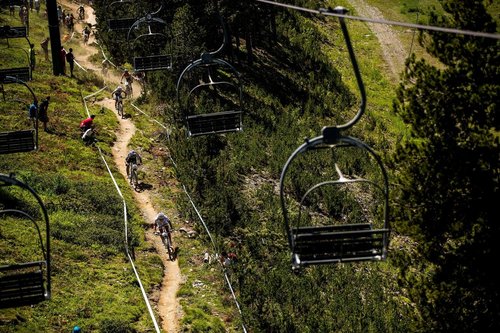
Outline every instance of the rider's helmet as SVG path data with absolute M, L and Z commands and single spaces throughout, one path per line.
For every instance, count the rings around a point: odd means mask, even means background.
M 73 333 L 81 333 L 81 328 L 79 326 L 75 326 L 73 329 Z
M 116 90 L 121 92 L 123 89 L 121 86 L 118 86 L 116 89 Z
M 162 212 L 161 211 L 158 215 L 158 218 L 163 219 L 167 218 L 166 217 L 164 213 Z

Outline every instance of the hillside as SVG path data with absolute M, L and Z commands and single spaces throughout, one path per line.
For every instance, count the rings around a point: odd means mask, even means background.
M 47 130 L 40 124 L 37 151 L 2 155 L 0 173 L 11 173 L 34 188 L 46 205 L 50 219 L 52 298 L 32 306 L 0 310 L 0 332 L 44 331 L 65 333 L 77 324 L 86 332 L 422 332 L 445 327 L 467 327 L 471 331 L 494 321 L 494 316 L 476 316 L 468 305 L 490 308 L 497 288 L 490 286 L 487 271 L 479 259 L 469 263 L 465 254 L 482 252 L 487 259 L 496 253 L 490 241 L 499 229 L 492 226 L 490 211 L 482 202 L 483 193 L 495 193 L 495 183 L 471 190 L 480 200 L 470 197 L 465 183 L 461 188 L 457 179 L 486 180 L 494 175 L 494 111 L 495 73 L 494 41 L 463 38 L 475 60 L 486 62 L 481 71 L 449 60 L 471 57 L 442 46 L 458 42 L 448 35 L 421 35 L 419 45 L 412 31 L 345 20 L 363 83 L 357 80 L 338 18 L 270 6 L 262 3 L 176 1 L 111 3 L 99 0 L 86 9 L 85 21 L 77 20 L 74 32 L 61 25 L 61 42 L 66 49 L 73 48 L 77 63 L 73 77 L 52 75 L 52 66 L 38 45 L 49 34 L 44 10 L 30 12 L 29 40 L 35 44 L 37 62 L 29 85 L 40 101 L 50 95 Z M 24 219 L 4 213 L 0 221 L 0 265 L 34 260 L 40 246 L 30 238 L 34 230 Z M 436 23 L 435 2 L 407 3 L 351 0 L 341 2 L 352 14 L 411 21 L 416 10 L 422 23 Z M 18 84 L 4 84 L 0 112 L 1 131 L 31 128 L 27 109 L 33 97 Z M 138 58 L 168 61 L 160 70 L 145 71 L 145 84 L 135 80 L 133 97 L 124 99 L 124 118 L 117 115 L 111 93 L 122 80 L 123 68 L 132 72 Z M 27 65 L 27 40 L 19 38 L 3 40 L 1 69 Z M 164 211 L 173 221 L 176 259 L 170 261 L 159 236 L 153 233 L 152 224 L 157 212 Z M 43 219 L 31 197 L 15 189 L 0 187 L 0 209 L 18 208 Z M 302 231 L 311 240 L 298 254 L 306 261 L 341 254 L 341 263 L 300 267 L 292 272 L 291 238 L 298 245 Z M 324 126 L 345 126 L 336 140 L 307 151 L 292 163 L 285 179 L 284 166 L 299 146 L 317 142 Z M 447 94 L 455 112 L 441 114 L 440 79 L 454 77 L 456 69 L 470 89 L 458 85 Z M 140 152 L 139 186 L 135 191 L 127 181 L 124 159 L 130 149 Z M 92 114 L 96 115 L 97 143 L 84 145 L 77 124 Z M 322 243 L 342 234 L 344 245 L 333 255 Z M 438 157 L 440 152 L 455 162 L 454 147 L 468 163 L 448 165 Z M 0 25 L 20 25 L 19 17 L 0 12 Z M 80 33 L 85 22 L 95 24 L 87 46 Z M 213 115 L 231 122 L 208 121 L 209 126 L 220 126 L 216 135 L 200 121 Z M 389 251 L 385 260 L 385 241 L 377 235 L 388 235 L 387 226 L 391 227 Z M 366 111 L 352 127 L 346 125 L 366 105 Z M 63 8 L 75 13 L 79 4 L 63 1 Z M 313 1 L 292 1 L 295 5 L 316 8 Z M 327 232 L 306 234 L 306 224 Z M 439 68 L 409 57 L 414 52 Z M 127 29 L 111 29 L 112 24 L 122 24 L 128 18 Z M 467 272 L 462 280 L 451 262 Z M 468 281 L 476 281 L 481 288 L 468 289 Z M 464 111 L 452 101 L 456 99 L 469 108 Z M 454 200 L 464 206 L 446 210 Z M 307 257 L 309 251 L 319 248 L 324 252 Z M 450 319 L 458 313 L 464 314 L 455 324 Z M 370 234 L 370 239 L 356 238 L 355 234 Z M 456 14 L 450 22 L 465 22 Z M 370 179 L 365 183 L 350 182 L 355 179 Z M 353 150 L 352 142 L 366 148 Z M 480 8 L 467 15 L 482 15 Z M 314 187 L 324 182 L 334 187 Z M 483 100 L 478 103 L 476 86 Z M 322 1 L 324 9 L 333 3 Z M 432 225 L 431 216 L 441 223 Z M 437 13 L 450 9 L 444 5 Z M 477 276 L 468 275 L 477 268 Z

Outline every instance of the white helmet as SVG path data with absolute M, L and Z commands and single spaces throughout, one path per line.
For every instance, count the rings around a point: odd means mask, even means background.
M 124 89 L 120 86 L 119 86 L 115 89 L 119 91 L 123 90 Z

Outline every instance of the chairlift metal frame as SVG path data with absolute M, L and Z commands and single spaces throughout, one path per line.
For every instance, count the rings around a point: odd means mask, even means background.
M 15 209 L 8 209 L 0 210 L 0 215 L 9 214 L 17 214 L 31 221 L 35 226 L 40 244 L 43 260 L 30 262 L 6 265 L 0 266 L 0 285 L 0 308 L 10 308 L 35 304 L 51 298 L 51 266 L 50 243 L 50 226 L 48 214 L 44 204 L 39 195 L 28 185 L 18 180 L 12 175 L 8 175 L 0 174 L 0 187 L 7 186 L 17 186 L 31 193 L 39 205 L 42 211 L 43 218 L 45 222 L 45 248 L 39 226 L 34 218 L 30 215 L 23 211 Z M 34 267 L 39 269 L 35 272 L 31 271 Z M 43 266 L 45 266 L 45 274 L 43 274 Z
M 34 151 L 38 149 L 38 130 L 39 126 L 38 109 L 35 116 L 34 128 L 30 129 L 13 131 L 8 131 L 0 132 L 0 154 L 5 154 Z M 26 87 L 32 95 L 33 101 L 38 100 L 32 89 L 23 81 L 11 76 L 6 76 L 3 78 L 0 77 L 0 84 L 2 88 L 2 92 L 4 92 L 3 88 L 3 84 L 8 83 L 17 83 Z
M 389 245 L 390 228 L 389 221 L 389 197 L 388 176 L 380 158 L 371 147 L 356 138 L 342 135 L 341 132 L 353 126 L 363 116 L 366 106 L 366 95 L 363 82 L 349 36 L 347 28 L 343 17 L 339 17 L 340 24 L 356 79 L 361 99 L 359 109 L 355 116 L 348 122 L 339 126 L 323 127 L 321 136 L 308 140 L 294 151 L 283 167 L 280 179 L 280 198 L 286 232 L 292 256 L 292 270 L 296 272 L 302 268 L 310 265 L 329 264 L 344 262 L 369 261 L 382 260 L 386 259 Z M 382 176 L 382 183 L 363 178 L 344 176 L 335 163 L 338 179 L 325 181 L 315 184 L 305 192 L 300 201 L 299 212 L 296 223 L 292 225 L 287 205 L 284 185 L 290 168 L 294 160 L 299 156 L 304 153 L 319 149 L 341 149 L 348 147 L 358 148 L 368 153 L 376 162 Z M 371 223 L 367 223 L 321 226 L 301 226 L 303 204 L 309 195 L 323 187 L 349 184 L 353 183 L 366 183 L 380 191 L 383 198 L 382 228 L 374 229 Z M 334 12 L 340 14 L 346 14 L 347 10 L 341 7 L 335 7 Z M 320 13 L 328 10 L 321 9 Z
M 228 110 L 220 112 L 204 114 L 187 114 L 185 117 L 188 137 L 213 134 L 220 134 L 230 132 L 237 132 L 243 130 L 242 121 L 242 111 L 243 97 L 242 86 L 239 72 L 229 63 L 221 59 L 215 58 L 209 53 L 204 53 L 201 58 L 193 62 L 184 69 L 178 80 L 176 88 L 179 105 L 181 105 L 180 94 L 183 77 L 194 69 L 200 67 L 206 67 L 207 69 L 209 82 L 204 82 L 195 86 L 189 90 L 184 107 L 186 114 L 189 107 L 190 103 L 196 92 L 212 87 L 224 86 L 229 88 L 237 93 L 238 99 L 239 110 Z M 237 79 L 237 84 L 229 81 L 214 81 L 211 72 L 215 67 L 224 67 L 230 70 L 234 75 L 233 77 Z
M 154 22 L 162 25 L 167 26 L 167 22 L 160 18 L 152 16 L 160 12 L 161 7 L 153 13 L 148 13 L 143 17 L 136 20 L 129 29 L 127 35 L 127 41 L 132 43 L 134 47 L 137 42 L 143 38 L 150 38 L 156 36 L 163 38 L 170 41 L 170 54 L 160 54 L 145 56 L 134 56 L 133 65 L 134 63 L 134 71 L 138 72 L 143 71 L 172 70 L 173 64 L 173 44 L 172 46 L 173 37 L 161 32 L 154 32 L 151 27 Z M 144 24 L 147 24 L 148 33 L 139 35 L 131 42 L 131 34 L 133 30 Z
M 186 102 L 183 108 L 187 115 L 185 117 L 188 137 L 243 131 L 242 118 L 243 93 L 242 89 L 241 76 L 234 66 L 224 60 L 217 57 L 224 49 L 227 45 L 229 40 L 227 28 L 226 24 L 223 18 L 219 15 L 220 22 L 223 28 L 223 40 L 221 45 L 217 50 L 213 51 L 203 52 L 200 58 L 190 63 L 181 73 L 178 79 L 176 87 L 176 94 L 179 105 L 182 104 L 180 95 L 181 85 L 185 76 L 196 68 L 202 67 L 206 68 L 207 72 L 208 81 L 197 85 L 190 89 L 187 95 Z M 188 112 L 190 101 L 197 91 L 211 87 L 216 87 L 223 86 L 229 87 L 238 94 L 238 100 L 239 110 L 233 110 L 204 114 L 187 114 Z M 238 84 L 228 81 L 215 81 L 212 77 L 213 70 L 222 67 L 230 70 Z
M 6 25 L 1 27 L 0 28 L 0 38 L 5 38 L 7 41 L 7 48 L 20 49 L 25 53 L 28 65 L 29 66 L 24 67 L 8 68 L 4 69 L 0 69 L 0 82 L 2 80 L 1 76 L 14 76 L 21 80 L 26 81 L 25 79 L 32 80 L 32 72 L 31 70 L 29 54 L 26 49 L 19 47 L 11 47 L 9 40 L 10 39 L 25 38 L 28 44 L 31 48 L 31 42 L 28 37 L 27 32 L 27 27 L 23 26 L 13 27 Z M 28 76 L 25 75 L 26 71 L 28 71 Z M 3 83 L 9 83 L 8 81 Z

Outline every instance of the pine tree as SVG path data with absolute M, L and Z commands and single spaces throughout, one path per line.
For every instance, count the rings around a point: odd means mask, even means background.
M 500 311 L 498 278 L 494 272 L 499 253 L 500 226 L 498 222 L 499 184 L 499 147 L 498 116 L 500 57 L 498 40 L 443 33 L 431 33 L 429 39 L 420 39 L 428 51 L 443 64 L 438 68 L 414 57 L 408 61 L 404 79 L 398 93 L 394 108 L 408 126 L 410 134 L 398 148 L 394 161 L 400 189 L 398 200 L 401 204 L 395 225 L 399 232 L 409 234 L 417 240 L 421 261 L 411 258 L 401 263 L 404 280 L 427 325 L 423 331 L 460 332 L 492 332 L 499 327 Z M 432 16 L 432 24 L 474 31 L 495 32 L 497 27 L 481 1 L 448 0 L 443 2 L 443 7 L 449 16 Z

